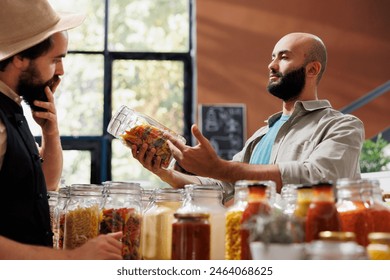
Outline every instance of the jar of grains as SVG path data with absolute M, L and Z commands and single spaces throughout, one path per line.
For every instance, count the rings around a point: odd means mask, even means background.
M 153 191 L 149 207 L 144 211 L 143 216 L 141 243 L 141 250 L 143 258 L 147 260 L 171 260 L 172 238 L 172 223 L 174 219 L 174 214 L 179 207 L 181 207 L 183 200 L 183 189 L 158 188 Z
M 83 245 L 86 241 L 95 237 L 99 234 L 99 226 L 103 194 L 103 185 L 85 184 L 74 184 L 70 186 L 69 199 L 66 206 L 65 211 L 64 242 L 64 249 L 73 249 Z

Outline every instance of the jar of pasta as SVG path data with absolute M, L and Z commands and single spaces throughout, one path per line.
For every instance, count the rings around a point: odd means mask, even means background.
M 69 194 L 69 198 L 66 205 L 65 212 L 64 241 L 64 249 L 73 249 L 83 245 L 86 241 L 95 237 L 99 234 L 99 226 L 101 214 L 101 209 L 103 198 L 103 185 L 85 184 L 74 184 L 70 186 Z
M 242 215 L 246 207 L 247 203 L 248 189 L 246 184 L 241 184 L 241 180 L 235 184 L 234 204 L 227 209 L 225 216 L 225 260 L 241 260 L 241 240 L 240 231 Z
M 119 231 L 123 231 L 122 242 L 122 257 L 126 260 L 138 260 L 142 259 L 140 249 L 141 228 L 142 220 L 142 204 L 141 206 L 142 189 L 138 183 L 124 182 L 104 182 L 104 200 L 102 210 L 102 219 L 100 223 L 100 233 L 103 234 L 111 233 Z
M 175 213 L 174 215 L 175 219 L 172 224 L 172 260 L 210 260 L 210 234 L 209 213 Z
M 122 105 L 119 110 L 115 113 L 110 122 L 107 129 L 108 132 L 115 137 L 121 139 L 124 144 L 130 148 L 133 144 L 139 148 L 145 143 L 148 144 L 150 148 L 154 147 L 156 150 L 156 156 L 159 156 L 163 167 L 168 167 L 172 159 L 172 155 L 163 132 L 167 132 L 175 137 L 184 143 L 186 142 L 184 137 L 183 137 L 171 130 L 152 118 L 127 107 L 127 106 Z
M 227 209 L 222 205 L 222 197 L 223 195 L 221 187 L 213 185 L 192 185 L 194 184 L 184 186 L 185 192 L 185 200 L 182 207 L 176 213 L 207 213 L 210 215 L 209 219 L 211 230 L 211 245 L 210 260 L 221 260 L 225 259 L 225 214 Z
M 55 225 L 54 216 L 54 210 L 57 204 L 58 200 L 58 192 L 56 191 L 48 191 L 47 194 L 48 202 L 49 206 L 50 218 L 50 222 L 51 228 L 54 235 L 54 223 Z M 56 240 L 53 234 L 53 236 L 53 248 Z
M 54 209 L 53 217 L 54 221 L 53 228 L 53 247 L 57 249 L 63 249 L 64 236 L 65 222 L 65 214 L 66 206 L 69 198 L 70 188 L 66 186 L 64 187 L 59 188 L 58 193 L 57 203 Z
M 143 214 L 143 218 L 141 240 L 141 249 L 142 255 L 145 260 L 171 260 L 172 238 L 172 223 L 174 219 L 174 214 L 179 207 L 181 207 L 183 200 L 183 189 L 158 188 L 153 191 L 150 204 Z

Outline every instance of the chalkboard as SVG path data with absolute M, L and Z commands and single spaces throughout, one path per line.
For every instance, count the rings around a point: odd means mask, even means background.
M 199 107 L 199 125 L 203 134 L 209 141 L 220 157 L 227 160 L 231 160 L 233 156 L 243 148 L 244 142 L 246 139 L 246 109 L 244 104 L 201 104 Z

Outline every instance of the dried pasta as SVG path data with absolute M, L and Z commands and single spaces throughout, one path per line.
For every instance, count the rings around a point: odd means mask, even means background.
M 96 205 L 86 208 L 77 207 L 76 209 L 68 211 L 65 216 L 64 249 L 73 249 L 78 247 L 84 244 L 88 240 L 93 238 L 97 236 L 99 231 L 99 207 Z
M 139 149 L 143 143 L 147 143 L 149 146 L 153 146 L 156 150 L 156 156 L 161 157 L 163 166 L 168 166 L 171 158 L 171 152 L 164 136 L 163 137 L 164 131 L 154 126 L 147 124 L 141 124 L 126 130 L 125 134 L 121 135 L 122 139 L 124 139 L 127 146 L 131 147 L 131 145 L 136 145 Z
M 243 211 L 230 211 L 232 212 L 227 212 L 226 217 L 225 226 L 226 230 L 225 239 L 225 260 L 241 260 L 241 239 L 240 230 L 241 222 Z

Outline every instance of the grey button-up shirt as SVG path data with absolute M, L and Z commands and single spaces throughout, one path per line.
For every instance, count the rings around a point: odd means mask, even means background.
M 310 101 L 296 101 L 295 110 L 288 120 L 280 129 L 276 137 L 272 150 L 270 164 L 277 164 L 280 170 L 283 184 L 302 184 L 311 183 L 321 180 L 331 180 L 335 181 L 340 178 L 360 178 L 359 158 L 362 145 L 365 138 L 363 124 L 356 116 L 344 114 L 333 109 L 327 100 L 314 100 Z M 248 163 L 256 145 L 269 129 L 268 125 L 256 131 L 247 141 L 242 151 L 235 155 L 232 160 Z M 223 188 L 225 200 L 230 198 L 234 192 L 234 185 L 209 178 L 198 177 L 203 185 L 210 184 L 219 185 Z M 283 114 L 279 112 L 269 117 L 268 124 L 275 122 Z

